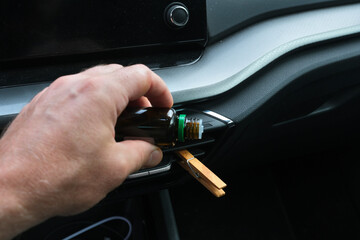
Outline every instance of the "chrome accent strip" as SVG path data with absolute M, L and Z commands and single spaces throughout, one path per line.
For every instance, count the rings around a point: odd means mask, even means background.
M 210 116 L 215 118 L 227 124 L 228 125 L 234 125 L 234 122 L 230 119 L 224 116 L 210 110 L 204 110 L 203 113 Z
M 149 174 L 149 172 L 147 171 L 141 171 L 143 172 L 138 172 L 131 174 L 126 178 L 128 179 L 132 179 L 148 176 Z
M 170 164 L 168 165 L 167 165 L 163 167 L 154 169 L 149 171 L 149 175 L 151 175 L 165 172 L 169 171 L 171 168 L 171 164 Z

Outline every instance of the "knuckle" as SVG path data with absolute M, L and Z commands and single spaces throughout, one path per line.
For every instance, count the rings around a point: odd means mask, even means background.
M 82 81 L 81 82 L 78 87 L 77 92 L 81 94 L 86 93 L 92 93 L 97 91 L 101 89 L 102 83 L 101 79 L 100 79 L 97 77 L 89 77 L 91 78 L 87 78 Z
M 82 72 L 82 74 L 91 76 L 92 75 L 98 75 L 110 73 L 110 72 L 119 70 L 124 67 L 123 66 L 118 64 L 101 64 L 87 69 Z
M 142 64 L 136 64 L 132 66 L 139 69 L 148 70 L 150 69 L 146 66 L 147 65 Z
M 134 66 L 136 71 L 138 74 L 143 76 L 144 77 L 149 78 L 151 75 L 151 70 L 146 66 L 142 64 L 138 64 Z
M 71 79 L 71 77 L 69 76 L 62 76 L 58 78 L 57 78 L 53 83 L 52 85 L 56 87 L 58 87 L 66 85 Z
M 129 174 L 131 170 L 130 169 L 129 165 L 128 160 L 125 155 L 124 157 L 119 159 L 118 164 L 118 168 L 125 174 Z
M 65 75 L 67 76 L 62 76 L 56 79 L 56 81 L 61 82 L 65 82 L 69 80 L 69 76 Z
M 139 64 L 135 66 L 135 72 L 146 86 L 150 86 L 151 85 L 152 77 L 152 72 L 147 66 L 140 64 Z
M 107 66 L 112 67 L 110 68 L 117 70 L 115 69 L 119 69 L 123 68 L 123 66 L 119 64 L 110 64 Z

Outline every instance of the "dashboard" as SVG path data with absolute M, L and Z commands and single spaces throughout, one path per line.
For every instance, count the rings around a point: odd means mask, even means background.
M 189 149 L 198 158 L 221 173 L 223 169 L 241 167 L 262 163 L 253 161 L 254 157 L 281 152 L 280 157 L 291 153 L 300 141 L 311 149 L 318 139 L 311 139 L 314 135 L 329 139 L 329 130 L 335 125 L 327 125 L 326 120 L 330 115 L 337 125 L 357 128 L 358 112 L 353 110 L 358 104 L 360 93 L 360 19 L 360 3 L 356 1 L 314 0 L 299 1 L 283 0 L 264 1 L 258 0 L 204 0 L 154 1 L 134 0 L 101 2 L 96 0 L 71 3 L 61 0 L 46 4 L 37 1 L 1 1 L 0 6 L 0 58 L 0 129 L 5 129 L 9 123 L 34 96 L 58 77 L 74 73 L 98 64 L 115 63 L 126 65 L 142 63 L 148 66 L 164 79 L 173 96 L 176 110 L 204 120 L 204 140 L 180 144 L 164 151 L 164 159 L 159 166 L 134 173 L 103 202 L 111 203 L 173 187 L 187 179 L 185 172 L 177 166 L 174 151 L 180 149 Z M 31 231 L 20 239 L 30 239 L 34 236 L 45 236 L 44 229 L 50 226 L 55 229 L 72 220 L 66 219 L 53 220 Z M 352 114 L 351 120 L 342 118 L 338 111 L 345 111 Z M 99 216 L 97 210 L 91 210 L 83 216 Z M 314 129 L 312 134 L 304 134 L 309 125 Z M 342 128 L 335 134 L 341 134 L 346 131 Z M 245 156 L 242 161 L 238 161 L 239 156 Z

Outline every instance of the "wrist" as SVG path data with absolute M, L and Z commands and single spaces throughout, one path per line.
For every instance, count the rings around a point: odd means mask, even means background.
M 18 198 L 7 191 L 2 191 L 1 195 L 0 204 L 0 239 L 10 239 L 16 236 L 16 235 L 33 226 L 34 220 L 31 214 L 28 213 L 28 212 L 21 203 Z
M 31 207 L 30 206 L 31 201 L 29 198 L 29 194 L 20 186 L 16 186 L 22 184 L 16 180 L 20 177 L 16 172 L 16 168 L 10 165 L 11 160 L 15 160 L 16 159 L 11 159 L 8 153 L 11 151 L 5 151 L 1 144 L 1 139 L 0 142 L 0 210 L 0 240 L 13 238 L 18 234 L 44 220 L 37 216 L 30 211 Z

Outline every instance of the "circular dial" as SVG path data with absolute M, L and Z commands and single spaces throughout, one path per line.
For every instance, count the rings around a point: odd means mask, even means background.
M 188 22 L 189 18 L 189 12 L 185 5 L 178 3 L 173 4 L 169 5 L 165 11 L 166 20 L 167 22 L 171 27 L 178 28 L 184 27 Z

